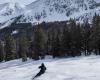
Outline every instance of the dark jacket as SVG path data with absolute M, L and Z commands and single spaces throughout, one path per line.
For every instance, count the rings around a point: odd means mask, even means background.
M 39 65 L 40 72 L 43 74 L 46 70 L 46 68 L 44 64 L 42 63 L 40 67 Z
M 37 75 L 32 79 L 36 79 L 35 78 L 40 76 L 45 73 L 46 69 L 45 65 L 42 63 L 40 67 L 39 65 L 39 69 L 40 69 L 39 73 L 37 73 Z

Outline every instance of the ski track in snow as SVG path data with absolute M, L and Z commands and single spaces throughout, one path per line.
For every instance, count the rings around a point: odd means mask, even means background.
M 3 63 L 0 64 L 0 80 L 32 80 L 32 76 L 33 78 L 38 72 L 39 71 L 38 66 L 43 62 L 44 62 L 47 68 L 47 70 L 45 74 L 44 74 L 40 77 L 34 80 L 100 80 L 100 56 L 92 56 L 88 57 L 79 57 L 73 58 L 57 59 L 48 59 L 37 61 L 28 60 L 27 62 L 23 62 L 22 64 L 21 59 L 17 60 L 15 60 Z

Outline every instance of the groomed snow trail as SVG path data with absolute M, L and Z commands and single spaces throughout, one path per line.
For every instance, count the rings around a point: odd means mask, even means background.
M 44 62 L 47 68 L 47 70 L 45 74 L 44 74 L 40 77 L 34 80 L 100 80 L 100 56 L 90 56 L 88 57 L 80 57 L 72 58 L 56 59 L 47 59 L 40 61 L 35 61 L 29 60 L 26 62 L 22 63 L 21 60 L 15 60 L 3 63 L 0 64 L 0 80 L 32 80 L 32 76 L 33 78 L 37 72 L 38 74 L 39 69 L 38 68 L 39 64 L 40 66 L 42 62 Z

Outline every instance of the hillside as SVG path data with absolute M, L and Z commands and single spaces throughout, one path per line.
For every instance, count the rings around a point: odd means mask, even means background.
M 51 60 L 53 59 L 47 59 L 40 61 L 33 61 L 29 60 L 26 62 L 22 63 L 21 60 L 15 60 L 4 63 L 1 63 L 0 66 L 0 80 L 32 80 L 32 77 L 35 76 L 36 72 L 37 74 L 39 70 L 38 67 L 42 62 L 44 62 L 47 68 L 47 70 L 45 74 L 44 74 L 40 77 L 34 80 L 99 80 L 100 78 L 100 66 L 99 68 L 100 64 L 100 56 L 91 56 L 89 57 L 84 57 L 64 59 L 57 59 Z
M 98 0 L 35 0 L 37 1 L 33 0 L 32 1 L 30 0 L 20 0 L 22 1 L 14 0 L 15 1 L 7 0 L 3 0 L 5 1 L 0 1 L 1 5 L 0 3 L 0 24 L 1 28 L 3 28 L 9 25 L 19 16 L 21 16 L 21 18 L 16 22 L 22 22 L 20 23 L 24 22 L 24 23 L 28 22 L 35 23 L 40 22 L 40 23 L 44 21 L 46 22 L 61 21 L 69 20 L 70 18 L 74 18 L 78 21 L 82 22 L 88 20 L 91 22 L 92 18 L 95 13 L 100 14 L 100 1 Z

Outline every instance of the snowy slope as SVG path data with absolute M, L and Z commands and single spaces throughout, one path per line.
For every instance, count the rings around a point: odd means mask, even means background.
M 0 23 L 5 25 L 2 25 L 0 26 L 4 26 L 2 28 L 5 26 L 6 28 L 5 24 L 7 25 L 11 23 L 15 18 L 21 15 L 22 17 L 17 21 L 20 22 L 31 22 L 33 23 L 46 21 L 47 22 L 56 21 L 60 21 L 69 20 L 70 18 L 74 18 L 79 21 L 83 21 L 87 19 L 89 19 L 91 21 L 92 18 L 95 13 L 100 14 L 100 0 L 3 0 L 5 1 L 1 0 L 0 1 Z
M 47 68 L 47 70 L 45 74 L 44 74 L 40 77 L 34 80 L 100 80 L 100 56 L 91 56 L 89 57 L 72 58 L 66 59 L 57 59 L 51 60 L 53 59 L 48 59 L 40 61 L 33 61 L 29 60 L 26 62 L 22 63 L 21 60 L 15 60 L 4 63 L 1 63 L 0 66 L 0 80 L 32 80 L 32 77 L 35 76 L 36 72 L 37 74 L 39 70 L 38 67 L 42 62 L 44 62 Z
M 30 4 L 26 7 L 29 11 L 30 10 L 27 14 L 24 14 L 24 19 L 23 17 L 22 22 L 23 20 L 27 22 L 33 21 L 34 22 L 40 21 L 38 22 L 47 21 L 58 21 L 69 20 L 71 18 L 75 18 L 80 21 L 86 20 L 87 19 L 91 20 L 92 17 L 95 13 L 100 14 L 100 1 L 94 0 L 39 0 Z
M 0 0 L 0 4 L 9 3 L 17 3 L 25 5 L 31 4 L 29 3 L 33 2 L 37 0 Z
M 17 17 L 24 14 L 27 10 L 25 9 L 26 5 L 27 5 L 37 0 L 0 0 L 0 29 L 1 29 L 8 26 L 9 25 L 13 22 L 16 18 Z

